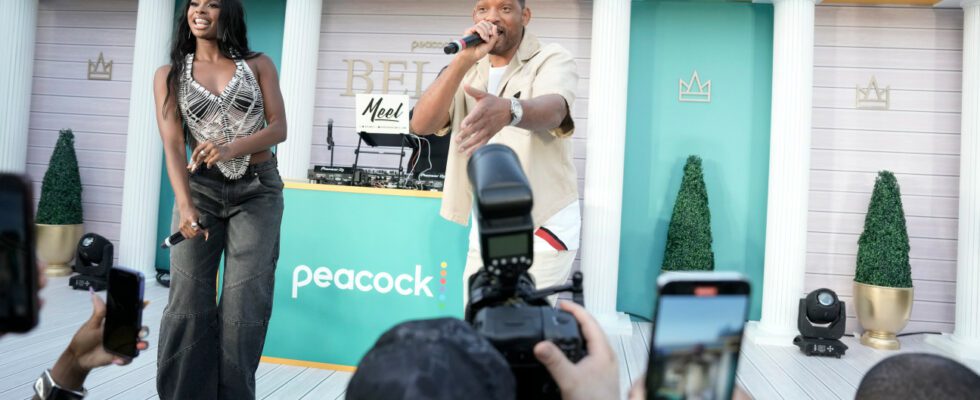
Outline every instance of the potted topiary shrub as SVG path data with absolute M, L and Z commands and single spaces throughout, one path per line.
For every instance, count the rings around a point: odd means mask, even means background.
M 687 160 L 680 189 L 677 196 L 667 234 L 667 240 L 662 270 L 669 271 L 714 270 L 714 265 L 710 219 L 710 214 L 706 189 L 703 177 L 701 158 L 695 155 L 690 155 Z
M 913 292 L 909 254 L 910 246 L 898 182 L 893 173 L 888 171 L 880 171 L 877 177 L 865 221 L 864 230 L 859 239 L 855 281 L 854 299 L 859 322 L 864 329 L 861 339 L 862 344 L 878 349 L 897 350 L 901 346 L 896 336 L 907 324 L 911 315 Z
M 38 257 L 47 264 L 46 273 L 50 276 L 64 276 L 72 273 L 68 263 L 73 259 L 76 246 L 83 232 L 83 225 L 81 194 L 82 189 L 74 145 L 74 137 L 71 129 L 64 129 L 59 132 L 59 137 L 43 179 L 40 199 L 35 220 L 37 229 L 36 241 Z

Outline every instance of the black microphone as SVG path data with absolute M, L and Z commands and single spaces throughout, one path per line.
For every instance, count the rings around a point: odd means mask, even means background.
M 332 150 L 334 143 L 332 135 L 332 130 L 333 120 L 331 117 L 329 120 L 328 118 L 327 135 L 326 140 L 328 147 L 328 149 Z
M 445 54 L 455 54 L 460 50 L 475 45 L 479 44 L 484 42 L 482 38 L 477 34 L 471 34 L 460 39 L 449 43 L 444 47 Z
M 160 247 L 163 249 L 167 249 L 185 240 L 185 238 L 181 232 L 177 231 L 164 240 Z M 198 223 L 198 228 L 202 230 L 207 228 L 210 224 L 210 220 L 206 214 L 202 214 L 199 218 Z

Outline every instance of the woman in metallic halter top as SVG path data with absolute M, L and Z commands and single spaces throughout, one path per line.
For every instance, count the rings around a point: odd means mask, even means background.
M 275 271 L 279 250 L 279 235 L 283 209 L 282 184 L 271 147 L 286 140 L 285 111 L 275 66 L 269 57 L 249 50 L 241 0 L 187 0 L 176 26 L 169 64 L 158 69 L 154 81 L 157 118 L 166 156 L 166 164 L 176 199 L 172 226 L 188 239 L 171 249 L 171 289 L 161 325 L 157 366 L 157 389 L 161 399 L 212 398 L 246 399 L 255 397 L 255 376 L 271 312 Z M 220 299 L 215 300 L 216 276 L 222 256 L 226 259 Z

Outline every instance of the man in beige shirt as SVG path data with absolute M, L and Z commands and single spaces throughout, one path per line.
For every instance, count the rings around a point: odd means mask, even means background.
M 532 16 L 524 0 L 478 0 L 472 14 L 475 25 L 465 31 L 463 35 L 478 34 L 485 42 L 461 50 L 417 102 L 411 121 L 411 130 L 418 134 L 445 134 L 452 130 L 454 137 L 450 144 L 441 214 L 446 219 L 464 225 L 470 220 L 473 201 L 465 166 L 474 150 L 488 143 L 499 143 L 511 147 L 516 153 L 529 180 L 533 195 L 532 217 L 535 225 L 534 260 L 530 272 L 539 288 L 564 283 L 568 278 L 578 247 L 581 221 L 571 139 L 574 129 L 570 108 L 574 101 L 578 78 L 574 59 L 568 51 L 555 44 L 543 45 L 526 28 Z M 470 233 L 470 247 L 464 274 L 464 282 L 482 266 L 475 223 Z

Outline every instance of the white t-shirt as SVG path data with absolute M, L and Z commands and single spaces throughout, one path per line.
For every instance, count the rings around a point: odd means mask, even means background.
M 568 250 L 576 250 L 579 248 L 581 225 L 580 201 L 576 200 L 558 212 L 546 221 L 542 227 L 548 230 L 563 243 Z M 475 249 L 479 250 L 480 246 L 478 224 L 475 217 L 475 210 L 471 221 L 471 226 L 469 238 L 469 247 Z M 534 252 L 549 251 L 558 251 L 553 246 L 541 237 L 539 237 L 536 230 L 533 239 Z
M 489 71 L 489 76 L 487 90 L 488 93 L 495 95 L 498 93 L 499 85 L 507 68 L 506 64 L 505 66 L 501 67 L 491 67 Z

